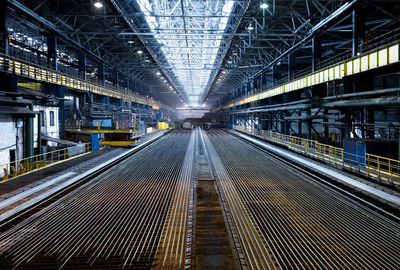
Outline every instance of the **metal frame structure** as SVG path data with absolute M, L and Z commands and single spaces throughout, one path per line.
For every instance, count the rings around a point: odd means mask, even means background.
M 258 2 L 252 3 L 241 24 L 224 61 L 223 66 L 227 72 L 220 72 L 215 81 L 208 98 L 214 101 L 213 105 L 217 107 L 238 96 L 239 88 L 244 87 L 246 92 L 250 91 L 254 93 L 267 88 L 330 65 L 332 61 L 339 61 L 368 49 L 370 38 L 384 30 L 388 32 L 396 28 L 397 17 L 392 10 L 396 10 L 396 4 L 392 1 L 325 1 L 293 0 L 291 1 L 266 1 L 271 5 L 266 9 L 261 9 Z M 357 24 L 358 31 L 353 31 Z M 354 23 L 352 18 L 358 18 Z
M 10 25 L 15 21 L 22 22 L 27 33 L 24 38 L 30 37 L 33 41 L 25 41 L 37 47 L 39 51 L 45 47 L 43 33 L 57 32 L 59 39 L 58 50 L 63 53 L 60 66 L 80 66 L 84 61 L 86 73 L 102 79 L 100 72 L 105 70 L 105 81 L 117 81 L 128 86 L 133 80 L 146 86 L 151 82 L 150 93 L 158 96 L 171 106 L 182 107 L 183 103 L 215 107 L 235 97 L 238 88 L 246 84 L 246 91 L 259 91 L 271 81 L 276 84 L 285 77 L 294 76 L 323 66 L 330 57 L 352 50 L 356 53 L 366 48 L 364 32 L 368 35 L 393 24 L 397 17 L 394 11 L 396 7 L 394 1 L 356 0 L 328 0 L 324 2 L 313 0 L 269 0 L 267 9 L 260 8 L 260 1 L 242 0 L 238 1 L 158 0 L 135 1 L 121 0 L 103 1 L 105 8 L 95 9 L 91 1 L 45 1 L 7 0 L 12 9 L 10 13 Z M 254 86 L 254 79 L 262 81 Z M 356 23 L 352 23 L 352 17 L 357 19 Z
M 193 106 L 198 106 L 202 105 L 217 74 L 242 17 L 248 6 L 250 1 L 233 1 L 229 0 L 219 1 L 178 0 L 172 1 L 163 0 L 155 1 L 141 1 L 111 0 L 131 27 L 134 32 L 130 33 L 121 33 L 122 36 L 138 36 L 146 46 L 148 51 L 153 57 L 164 74 L 175 87 L 180 95 L 181 100 Z

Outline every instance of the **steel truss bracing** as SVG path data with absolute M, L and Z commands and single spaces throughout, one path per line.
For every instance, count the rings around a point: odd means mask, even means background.
M 153 71 L 156 66 L 154 60 L 146 55 L 139 55 L 135 53 L 138 49 L 143 49 L 143 45 L 137 38 L 131 37 L 127 40 L 116 35 L 122 31 L 130 31 L 129 27 L 115 8 L 109 3 L 105 3 L 104 8 L 100 10 L 94 8 L 91 1 L 25 1 L 7 0 L 10 11 L 8 21 L 9 34 L 14 52 L 11 54 L 41 65 L 45 65 L 47 50 L 46 37 L 47 33 L 55 33 L 57 37 L 57 53 L 60 71 L 77 76 L 85 77 L 89 80 L 101 80 L 100 63 L 104 66 L 105 79 L 106 83 L 125 87 L 138 91 L 142 94 L 156 96 L 168 104 L 176 106 L 176 95 L 163 80 L 159 79 Z M 85 59 L 85 68 L 81 64 L 81 59 Z M 82 70 L 87 71 L 82 75 Z M 149 80 L 153 84 L 148 84 Z
M 197 106 L 202 104 L 216 76 L 242 17 L 250 1 L 233 1 L 229 0 L 217 1 L 177 0 L 173 1 L 163 0 L 130 1 L 124 0 L 112 0 L 114 4 L 132 27 L 133 33 L 121 33 L 122 36 L 136 35 L 140 38 L 163 72 L 177 89 L 183 99 L 191 105 Z
M 28 0 L 6 0 L 10 7 L 8 22 L 10 36 L 17 47 L 41 54 L 40 61 L 46 61 L 46 35 L 55 31 L 57 36 L 58 64 L 59 69 L 74 68 L 81 73 L 84 69 L 79 61 L 82 51 L 86 54 L 86 72 L 91 80 L 99 77 L 98 61 L 105 63 L 105 81 L 112 82 L 118 79 L 117 84 L 129 86 L 134 81 L 151 88 L 150 93 L 177 107 L 182 107 L 183 102 L 214 107 L 232 100 L 244 85 L 246 94 L 266 89 L 271 82 L 280 83 L 283 78 L 293 78 L 311 71 L 312 49 L 312 38 L 318 35 L 320 56 L 315 68 L 326 66 L 332 57 L 340 59 L 350 53 L 357 53 L 367 49 L 376 33 L 383 33 L 398 28 L 398 1 L 364 0 L 265 0 L 269 7 L 262 9 L 259 1 L 249 0 L 221 0 L 211 1 L 187 0 L 103 0 L 104 8 L 98 9 L 93 6 L 93 1 L 61 0 L 54 1 Z M 354 36 L 353 11 L 359 25 Z M 292 60 L 289 77 L 289 52 Z M 273 73 L 274 65 L 278 72 Z
M 396 28 L 392 23 L 394 17 L 393 10 L 399 9 L 393 1 L 348 1 L 332 0 L 322 1 L 302 0 L 274 1 L 266 1 L 270 6 L 266 9 L 261 9 L 258 2 L 252 2 L 240 25 L 224 60 L 223 67 L 227 72 L 219 74 L 214 83 L 208 98 L 217 101 L 213 103 L 218 107 L 218 101 L 225 102 L 234 98 L 234 92 L 244 85 L 259 80 L 263 82 L 256 87 L 250 87 L 248 91 L 256 91 L 265 90 L 272 76 L 271 72 L 274 65 L 280 66 L 280 73 L 277 81 L 287 80 L 289 71 L 288 58 L 291 53 L 296 65 L 291 67 L 293 80 L 293 67 L 299 75 L 311 72 L 312 62 L 312 37 L 319 36 L 320 60 L 316 69 L 329 65 L 330 57 L 334 61 L 340 61 L 341 57 L 350 57 L 353 43 L 352 36 L 353 27 L 352 20 L 352 11 L 356 10 L 360 17 L 357 21 L 368 36 L 368 43 L 359 41 L 357 51 L 364 50 L 371 44 L 372 37 L 383 33 L 383 29 L 388 32 Z M 244 78 L 238 81 L 238 77 Z M 249 35 L 239 35 L 245 33 Z

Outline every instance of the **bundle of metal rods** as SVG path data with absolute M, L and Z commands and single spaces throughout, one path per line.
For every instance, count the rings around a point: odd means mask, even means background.
M 188 224 L 190 220 L 189 213 L 191 195 L 192 187 L 195 145 L 195 133 L 193 130 L 189 143 L 182 168 L 179 178 L 179 182 L 176 186 L 176 190 L 170 210 L 164 226 L 163 238 L 160 240 L 155 269 L 184 269 L 190 266 L 187 262 L 187 252 Z
M 210 155 L 211 160 L 215 169 L 215 174 L 217 178 L 217 184 L 223 201 L 226 206 L 226 210 L 229 217 L 232 234 L 234 237 L 235 244 L 240 258 L 242 258 L 241 263 L 244 268 L 253 269 L 274 269 L 274 262 L 269 253 L 268 248 L 265 243 L 266 242 L 260 234 L 257 225 L 248 211 L 225 167 L 216 151 L 211 143 L 207 133 L 203 133 L 204 141 Z
M 248 213 L 254 221 L 267 245 L 274 262 L 269 268 L 294 269 L 400 269 L 400 224 L 385 217 L 354 200 L 325 185 L 274 157 L 257 148 L 221 131 L 210 131 L 208 135 L 228 174 L 227 180 L 233 189 L 228 189 L 228 184 L 222 185 L 226 200 L 244 202 Z M 266 252 L 261 249 L 257 252 Z
M 44 208 L 0 235 L 0 254 L 1 268 L 55 269 L 59 268 L 68 269 L 115 269 L 150 268 L 152 264 L 167 215 L 171 205 L 172 198 L 177 197 L 174 193 L 179 191 L 176 187 L 179 183 L 179 178 L 191 132 L 176 132 L 164 137 L 96 177 L 91 181 Z

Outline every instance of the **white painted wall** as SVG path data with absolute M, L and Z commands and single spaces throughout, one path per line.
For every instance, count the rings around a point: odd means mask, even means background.
M 41 133 L 49 137 L 55 138 L 59 139 L 59 109 L 58 107 L 54 107 L 44 106 L 35 105 L 33 109 L 38 112 L 43 111 L 45 125 L 41 127 Z M 37 128 L 38 122 L 38 116 L 35 116 L 34 123 L 34 139 L 35 143 L 34 147 L 37 147 L 37 140 L 38 134 L 37 135 L 38 126 Z M 50 125 L 50 111 L 54 112 L 54 126 Z M 58 145 L 56 143 L 48 142 L 48 146 L 54 146 Z
M 4 176 L 4 170 L 3 172 L 4 164 L 10 163 L 10 150 L 16 150 L 16 160 L 19 160 L 23 158 L 24 148 L 24 120 L 11 115 L 0 115 L 0 177 Z M 57 107 L 39 106 L 34 106 L 34 111 L 44 110 L 45 125 L 41 127 L 41 132 L 47 136 L 55 138 L 59 138 L 59 110 Z M 38 133 L 38 116 L 35 116 L 34 123 L 34 147 L 37 147 Z M 54 126 L 50 126 L 50 111 L 54 111 Z M 57 143 L 48 143 L 49 146 L 55 146 Z
M 1 130 L 0 137 L 0 176 L 1 178 L 4 174 L 3 168 L 5 167 L 4 164 L 10 162 L 10 150 L 16 150 L 16 159 L 21 159 L 23 156 L 23 120 L 15 117 L 11 115 L 0 115 L 0 132 Z
M 192 110 L 189 109 L 185 110 L 177 110 L 177 116 L 178 120 L 183 120 L 187 118 L 201 118 L 203 117 L 205 113 L 210 112 L 209 110 Z

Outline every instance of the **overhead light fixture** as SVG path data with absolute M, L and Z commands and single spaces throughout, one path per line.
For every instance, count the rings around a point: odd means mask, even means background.
M 226 70 L 224 70 L 220 73 L 225 74 L 226 74 Z
M 135 42 L 131 40 L 128 41 L 129 44 L 133 44 Z
M 157 76 L 160 76 L 161 74 L 158 70 L 156 73 Z
M 266 9 L 270 6 L 265 2 L 261 2 L 260 4 L 260 8 L 265 9 Z
M 139 54 L 143 54 L 143 51 L 142 50 L 138 50 L 137 53 L 137 54 L 141 55 Z
M 251 23 L 250 23 L 248 27 L 246 28 L 250 31 L 254 30 L 254 28 Z
M 104 7 L 102 6 L 104 6 L 102 2 L 97 0 L 97 1 L 94 2 L 94 7 L 98 8 L 99 9 Z

